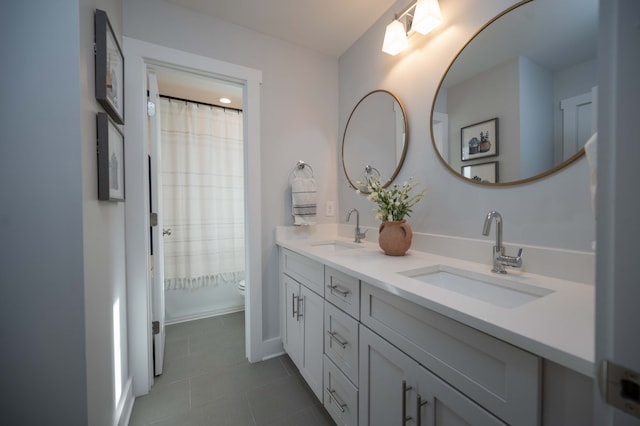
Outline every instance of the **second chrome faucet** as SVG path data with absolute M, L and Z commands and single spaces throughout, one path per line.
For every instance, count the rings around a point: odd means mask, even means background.
M 488 236 L 490 232 L 492 222 L 495 218 L 496 226 L 496 242 L 493 248 L 493 265 L 492 272 L 502 274 L 506 274 L 505 266 L 515 267 L 520 268 L 522 265 L 522 255 L 523 249 L 520 248 L 517 256 L 509 256 L 505 255 L 505 249 L 502 243 L 502 216 L 496 211 L 491 211 L 486 214 L 482 234 Z

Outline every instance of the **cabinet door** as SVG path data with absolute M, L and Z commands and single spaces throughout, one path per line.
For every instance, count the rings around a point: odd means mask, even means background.
M 360 358 L 359 367 L 360 371 L 359 404 L 359 411 L 360 425 L 364 426 L 415 425 L 415 411 L 415 401 L 413 389 L 416 385 L 413 372 L 417 364 L 409 357 L 368 329 L 360 325 Z
M 286 275 L 282 274 L 282 299 L 284 314 L 282 328 L 282 337 L 284 349 L 288 354 L 299 370 L 303 368 L 302 357 L 302 334 L 301 319 L 299 316 L 299 308 L 300 284 Z
M 324 302 L 322 297 L 302 285 L 300 287 L 300 311 L 299 315 L 302 322 L 303 332 L 303 365 L 300 370 L 302 375 L 321 402 L 323 401 L 323 393 L 322 389 L 323 377 L 323 330 L 324 312 L 323 310 Z
M 416 399 L 413 405 L 416 411 L 412 413 L 416 420 L 414 424 L 418 426 L 503 426 L 508 425 L 496 417 L 420 365 L 416 364 L 415 377 L 418 383 L 413 395 Z

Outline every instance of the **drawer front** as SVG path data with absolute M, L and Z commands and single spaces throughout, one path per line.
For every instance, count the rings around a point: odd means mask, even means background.
M 360 312 L 360 282 L 358 279 L 326 266 L 325 269 L 325 299 L 329 301 L 353 317 L 359 320 Z
M 541 420 L 539 414 L 541 361 L 538 357 L 479 331 L 411 302 L 369 285 L 363 283 L 361 322 L 396 346 L 464 394 L 508 423 L 522 425 L 538 425 Z
M 325 356 L 324 361 L 324 406 L 338 426 L 357 426 L 358 422 L 358 390 L 342 373 L 333 363 L 329 358 Z
M 324 265 L 287 249 L 282 248 L 280 255 L 280 270 L 289 276 L 307 287 L 322 296 L 324 295 Z
M 358 322 L 353 318 L 347 315 L 327 301 L 325 301 L 324 318 L 324 348 L 325 353 L 341 370 L 348 378 L 353 383 L 358 387 L 358 358 L 359 336 Z

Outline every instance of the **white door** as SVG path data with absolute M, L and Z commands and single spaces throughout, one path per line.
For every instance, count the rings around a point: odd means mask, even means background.
M 152 320 L 154 324 L 153 346 L 154 375 L 157 376 L 163 373 L 164 344 L 165 338 L 164 264 L 163 239 L 165 234 L 162 217 L 162 182 L 159 170 L 161 162 L 160 125 L 156 105 L 158 98 L 158 91 L 155 73 L 149 69 L 147 73 L 149 99 L 148 108 L 149 132 L 150 201 L 150 209 L 157 219 L 155 224 L 152 223 L 151 232 L 152 257 L 151 261 L 152 269 Z
M 588 92 L 583 94 L 562 100 L 561 105 L 563 124 L 563 160 L 566 160 L 578 152 L 586 143 L 593 133 L 592 119 L 593 119 L 592 105 L 593 97 L 592 92 Z

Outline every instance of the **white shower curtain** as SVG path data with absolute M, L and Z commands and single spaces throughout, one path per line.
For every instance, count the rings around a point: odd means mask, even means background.
M 242 112 L 187 102 L 161 98 L 160 105 L 161 126 L 164 227 L 171 229 L 171 235 L 164 236 L 165 289 L 190 289 L 221 284 L 236 284 L 244 278 L 244 248 L 243 153 Z

